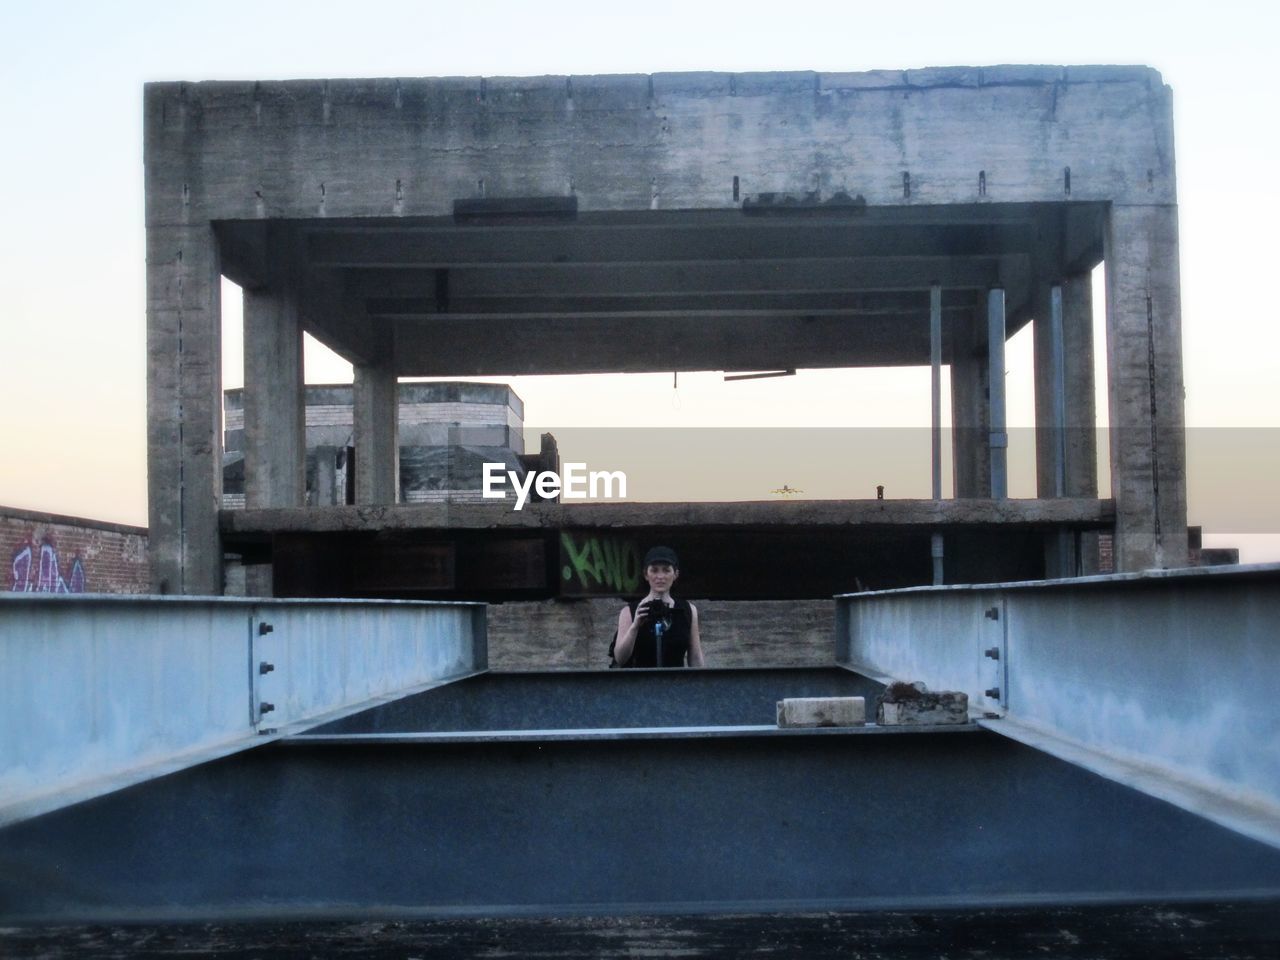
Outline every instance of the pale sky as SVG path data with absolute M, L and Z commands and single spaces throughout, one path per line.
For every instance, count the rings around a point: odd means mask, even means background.
M 1191 428 L 1191 522 L 1225 533 L 1206 542 L 1241 545 L 1246 559 L 1280 559 L 1280 525 L 1272 500 L 1280 423 L 1280 309 L 1273 289 L 1280 183 L 1272 168 L 1280 150 L 1273 68 L 1280 34 L 1280 6 L 1258 2 L 1076 2 L 1054 5 L 1021 2 L 877 4 L 609 3 L 264 2 L 179 2 L 6 4 L 0 10 L 0 100 L 5 131 L 0 173 L 6 191 L 0 246 L 0 504 L 145 525 L 145 349 L 141 99 L 144 81 L 399 76 L 639 73 L 680 70 L 854 70 L 1007 63 L 1117 63 L 1153 65 L 1174 89 L 1180 219 L 1187 422 Z M 807 372 L 788 379 L 726 385 L 717 373 L 682 375 L 676 392 L 669 374 L 578 381 L 520 377 L 512 382 L 525 401 L 528 424 L 555 429 L 617 423 L 776 426 L 928 425 L 928 372 Z M 1011 424 L 1031 422 L 1029 351 L 1015 342 L 1009 354 Z M 307 379 L 317 383 L 341 376 L 341 367 L 312 354 Z M 1257 508 L 1229 516 L 1219 508 L 1247 488 Z M 226 370 L 227 386 L 240 383 L 239 370 Z

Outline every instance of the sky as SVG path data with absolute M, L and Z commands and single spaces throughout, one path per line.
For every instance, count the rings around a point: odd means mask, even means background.
M 353 3 L 167 2 L 5 4 L 0 10 L 0 99 L 5 133 L 0 158 L 5 217 L 0 239 L 0 504 L 146 525 L 144 257 L 141 102 L 144 81 L 173 80 L 634 73 L 685 70 L 856 70 L 1009 63 L 1153 65 L 1174 90 L 1180 218 L 1190 522 L 1204 524 L 1207 544 L 1238 545 L 1245 560 L 1280 559 L 1280 520 L 1268 497 L 1280 462 L 1280 307 L 1269 282 L 1276 262 L 1280 183 L 1269 163 L 1280 155 L 1272 92 L 1280 5 L 1225 0 L 1216 3 L 1020 2 L 877 4 L 573 3 Z M 562 429 L 633 423 L 802 427 L 928 426 L 928 370 L 908 371 L 804 371 L 792 378 L 726 385 L 718 373 L 682 375 L 676 390 L 669 374 L 586 379 L 512 378 L 531 425 Z M 1010 424 L 1031 423 L 1030 352 L 1024 337 L 1009 350 Z M 309 382 L 343 378 L 343 365 L 315 350 L 306 357 Z M 236 337 L 227 336 L 226 386 L 240 383 Z M 227 298 L 228 331 L 237 323 L 233 289 Z M 779 473 L 775 483 L 804 487 L 804 480 Z

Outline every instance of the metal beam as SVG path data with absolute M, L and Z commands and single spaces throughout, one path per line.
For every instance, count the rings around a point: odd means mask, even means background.
M 968 692 L 971 708 L 1003 714 L 988 727 L 1004 734 L 1011 721 L 1021 726 L 1011 736 L 1280 848 L 1280 701 L 1274 696 L 1275 624 L 1280 618 L 1280 564 L 1078 578 L 1074 580 L 858 594 L 842 597 L 844 632 L 837 640 L 837 659 L 872 675 L 923 681 L 932 688 Z

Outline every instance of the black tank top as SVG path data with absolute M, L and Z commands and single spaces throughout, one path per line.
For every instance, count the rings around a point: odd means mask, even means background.
M 663 633 L 661 642 L 662 662 L 658 664 L 657 655 L 658 642 L 655 632 L 655 619 L 651 616 L 642 624 L 637 636 L 630 659 L 622 666 L 626 668 L 641 667 L 685 667 L 691 634 L 692 612 L 689 602 L 681 599 L 675 599 L 674 607 L 669 607 L 670 625 Z M 637 600 L 628 604 L 634 621 L 637 607 L 641 601 Z

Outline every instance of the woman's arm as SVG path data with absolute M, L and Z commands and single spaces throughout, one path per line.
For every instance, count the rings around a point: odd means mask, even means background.
M 705 667 L 705 661 L 700 642 L 700 635 L 698 614 L 695 606 L 690 603 L 691 617 L 690 634 L 688 656 L 688 663 L 690 667 Z
M 634 619 L 629 605 L 625 605 L 619 613 L 613 660 L 620 666 L 624 666 L 631 658 L 638 633 L 640 621 L 644 620 L 644 611 L 638 611 L 638 616 Z

